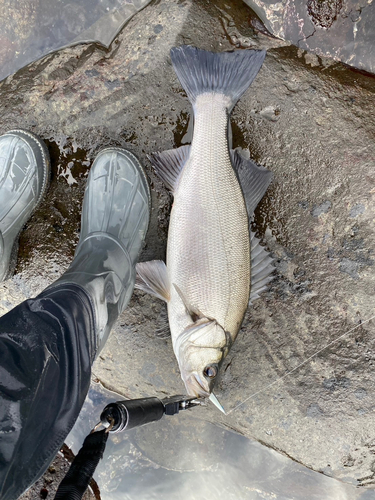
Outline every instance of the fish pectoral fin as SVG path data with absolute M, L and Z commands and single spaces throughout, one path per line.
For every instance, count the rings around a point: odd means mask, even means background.
M 258 165 L 250 159 L 245 158 L 235 150 L 230 150 L 232 165 L 237 175 L 243 194 L 246 205 L 249 218 L 249 220 L 252 216 L 256 207 L 264 195 L 272 179 L 272 173 L 263 167 Z
M 170 300 L 170 288 L 167 270 L 167 268 L 164 262 L 160 260 L 155 260 L 151 261 L 136 264 L 137 278 L 136 276 L 135 288 L 140 289 L 167 302 Z
M 182 301 L 188 314 L 189 314 L 194 324 L 198 319 L 204 318 L 204 316 L 199 310 L 199 309 L 191 305 L 186 298 L 181 290 L 177 285 L 173 283 L 173 285 L 178 294 Z
M 148 157 L 157 174 L 161 179 L 169 190 L 173 193 L 175 192 L 179 178 L 184 166 L 189 157 L 190 151 L 190 145 L 186 145 L 178 148 L 161 152 L 152 153 Z
M 251 281 L 250 296 L 249 303 L 251 304 L 255 299 L 259 298 L 259 294 L 263 291 L 267 289 L 267 285 L 273 278 L 272 274 L 275 268 L 272 264 L 274 260 L 264 247 L 260 245 L 260 240 L 256 238 L 254 233 L 250 231 L 251 259 L 251 273 L 250 271 Z

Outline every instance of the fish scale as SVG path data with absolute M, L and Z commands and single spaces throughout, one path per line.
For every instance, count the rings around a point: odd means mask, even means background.
M 272 260 L 249 231 L 249 219 L 271 181 L 271 173 L 228 149 L 228 120 L 233 106 L 254 79 L 264 60 L 265 51 L 243 51 L 216 54 L 187 46 L 171 49 L 172 63 L 179 79 L 193 105 L 194 115 L 194 131 L 191 147 L 183 146 L 177 149 L 153 154 L 150 158 L 157 173 L 173 193 L 174 201 L 170 217 L 167 248 L 167 266 L 161 260 L 137 264 L 138 287 L 166 301 L 174 351 L 188 394 L 200 397 L 209 397 L 218 405 L 212 392 L 221 362 L 227 354 L 238 332 L 250 299 L 255 299 L 268 283 Z M 251 276 L 251 247 L 255 249 L 254 272 Z
M 248 218 L 241 188 L 231 164 L 227 143 L 227 96 L 211 93 L 199 96 L 195 105 L 194 135 L 189 159 L 185 165 L 176 192 L 170 219 L 167 252 L 167 265 L 170 282 L 179 286 L 187 300 L 209 318 L 215 318 L 220 325 L 234 337 L 242 320 L 248 304 L 250 285 L 250 258 Z M 172 336 L 179 331 L 171 326 Z

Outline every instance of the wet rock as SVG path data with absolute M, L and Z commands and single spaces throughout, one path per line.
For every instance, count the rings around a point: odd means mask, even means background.
M 343 378 L 335 378 L 325 379 L 322 384 L 324 388 L 325 388 L 331 392 L 341 388 L 347 389 L 350 385 L 350 380 L 345 377 L 341 377 Z M 358 397 L 357 395 L 356 393 L 356 397 Z
M 354 261 L 347 258 L 344 258 L 340 263 L 340 271 L 346 273 L 354 279 L 358 279 L 359 277 L 358 273 L 359 267 L 359 263 Z
M 224 416 L 211 406 L 195 410 L 197 417 L 229 427 L 287 455 L 313 469 L 353 484 L 374 487 L 373 461 L 375 430 L 373 369 L 375 361 L 374 310 L 375 187 L 374 162 L 375 157 L 374 78 L 353 72 L 340 64 L 330 65 L 319 59 L 319 65 L 312 64 L 298 48 L 280 46 L 280 42 L 262 34 L 255 34 L 249 22 L 251 10 L 238 2 L 164 1 L 151 4 L 129 22 L 108 51 L 95 44 L 75 46 L 44 58 L 0 83 L 0 132 L 22 125 L 46 139 L 52 158 L 51 187 L 43 203 L 23 230 L 17 272 L 13 279 L 0 285 L 0 305 L 2 313 L 51 284 L 70 264 L 79 235 L 81 203 L 87 174 L 96 152 L 108 145 L 125 146 L 136 154 L 146 167 L 152 189 L 153 208 L 150 228 L 141 260 L 164 258 L 171 196 L 155 175 L 147 159 L 147 153 L 179 146 L 187 140 L 191 107 L 170 65 L 169 49 L 183 42 L 218 51 L 239 47 L 270 48 L 261 72 L 232 113 L 233 146 L 249 150 L 253 159 L 273 171 L 273 182 L 255 213 L 253 229 L 273 253 L 277 272 L 269 290 L 248 310 L 239 335 L 221 369 L 221 378 L 215 391 L 229 414 Z M 162 305 L 158 300 L 136 291 L 126 311 L 120 318 L 93 368 L 94 375 L 108 387 L 128 397 L 163 396 L 184 391 L 170 341 L 155 337 Z M 348 468 L 341 458 L 350 456 L 354 462 Z M 164 29 L 154 33 L 158 24 Z
M 319 217 L 319 216 L 328 212 L 332 205 L 330 201 L 326 200 L 328 201 L 326 201 L 319 205 L 314 207 L 311 212 L 311 215 L 314 217 Z
M 350 217 L 354 218 L 361 214 L 363 214 L 365 210 L 365 206 L 362 204 L 355 204 L 350 210 Z
M 294 500 L 321 500 L 325 498 L 332 500 L 347 498 L 353 500 L 366 500 L 366 491 L 314 472 L 282 455 L 236 433 L 192 416 L 192 412 L 180 412 L 177 416 L 164 418 L 152 424 L 111 435 L 107 442 L 104 458 L 99 463 L 95 473 L 102 500 L 127 497 L 133 499 L 155 496 L 155 484 L 158 489 L 157 496 L 167 500 L 174 500 L 177 492 L 185 498 L 193 500 L 205 500 L 212 497 L 214 491 L 216 498 L 225 500 L 252 499 L 255 491 L 257 499 L 274 498 L 288 500 L 292 491 Z M 100 400 L 102 407 L 120 397 L 97 384 L 92 384 L 79 417 L 67 440 L 73 452 L 78 452 L 84 438 L 97 423 L 95 408 Z M 350 455 L 340 459 L 345 468 L 355 461 Z M 287 430 L 291 422 L 286 421 L 280 424 Z
M 70 44 L 95 40 L 108 47 L 119 30 L 133 15 L 147 4 L 151 0 L 141 0 L 121 2 L 110 0 L 62 0 L 57 3 L 46 0 L 16 0 L 0 2 L 0 80 L 48 53 Z
M 318 404 L 313 403 L 307 408 L 306 413 L 307 417 L 309 417 L 315 419 L 321 418 L 324 414 L 323 410 L 322 410 Z
M 26 492 L 17 500 L 31 500 L 50 499 L 54 498 L 58 488 L 68 471 L 71 464 L 72 458 L 69 461 L 62 452 L 59 452 L 55 459 L 42 477 Z M 86 491 L 82 497 L 83 500 L 96 500 L 100 497 L 92 492 L 98 493 L 98 487 L 95 481 L 91 480 L 90 488 L 86 490 Z
M 343 62 L 353 67 L 373 73 L 375 72 L 375 56 L 372 49 L 375 39 L 375 8 L 372 1 L 362 0 L 298 0 L 291 2 L 275 2 L 271 0 L 244 0 L 255 12 L 265 26 L 259 30 L 263 33 L 268 32 L 272 35 L 291 42 L 299 48 L 310 51 L 324 58 L 329 57 Z M 254 28 L 259 29 L 260 20 L 255 17 Z

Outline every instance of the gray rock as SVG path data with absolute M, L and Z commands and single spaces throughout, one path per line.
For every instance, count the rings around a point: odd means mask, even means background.
M 135 14 L 151 0 L 128 0 L 124 2 L 113 0 L 61 0 L 57 2 L 51 2 L 47 0 L 17 0 L 13 2 L 0 2 L 0 80 L 17 71 L 25 65 L 38 59 L 48 53 L 71 44 L 90 41 L 98 41 L 108 48 L 120 28 Z
M 326 200 L 328 201 L 326 201 L 319 205 L 314 207 L 311 212 L 311 215 L 314 217 L 319 217 L 319 216 L 328 212 L 332 205 L 330 201 Z
M 262 34 L 255 37 L 247 22 L 251 12 L 245 5 L 227 0 L 220 2 L 164 0 L 150 4 L 129 22 L 108 50 L 93 44 L 72 47 L 46 57 L 0 83 L 0 132 L 22 125 L 46 139 L 52 156 L 52 183 L 45 200 L 22 233 L 17 273 L 13 279 L 0 285 L 0 306 L 3 313 L 27 297 L 34 296 L 66 270 L 78 239 L 81 201 L 91 160 L 103 146 L 118 145 L 130 148 L 146 166 L 152 188 L 153 206 L 151 225 L 141 260 L 164 258 L 171 197 L 154 173 L 145 154 L 181 145 L 188 130 L 190 105 L 170 65 L 169 48 L 184 42 L 216 51 L 232 49 L 234 44 L 270 49 L 261 72 L 232 113 L 233 146 L 249 150 L 253 159 L 273 171 L 274 181 L 255 213 L 253 228 L 272 252 L 277 270 L 271 287 L 248 311 L 239 335 L 223 366 L 216 393 L 229 414 L 224 417 L 212 406 L 196 410 L 195 416 L 231 428 L 289 456 L 311 468 L 350 483 L 373 487 L 374 430 L 375 426 L 373 370 L 375 361 L 374 310 L 375 280 L 372 262 L 375 245 L 374 195 L 374 80 L 366 75 L 356 74 L 339 64 L 313 66 L 305 62 L 304 53 Z M 121 317 L 94 366 L 94 374 L 106 386 L 128 397 L 180 393 L 184 390 L 170 341 L 154 337 L 162 305 L 155 299 L 136 291 L 127 310 Z M 332 206 L 317 217 L 310 212 L 328 199 Z M 271 107 L 278 112 L 276 122 L 260 112 Z M 366 207 L 353 218 L 352 208 L 359 205 Z M 163 30 L 155 34 L 156 25 L 163 25 Z M 352 270 L 345 258 L 357 264 Z
M 296 0 L 292 2 L 276 2 L 272 0 L 244 0 L 255 12 L 264 24 L 263 27 L 257 18 L 253 20 L 254 27 L 264 32 L 268 32 L 277 37 L 291 42 L 299 48 L 310 51 L 323 58 L 332 58 L 359 69 L 375 73 L 375 57 L 373 49 L 375 38 L 375 8 L 372 1 L 362 0 Z M 320 65 L 318 58 L 312 54 L 306 54 L 306 62 L 314 66 Z
M 350 210 L 350 217 L 354 218 L 361 214 L 363 214 L 365 210 L 365 206 L 362 204 L 355 204 Z

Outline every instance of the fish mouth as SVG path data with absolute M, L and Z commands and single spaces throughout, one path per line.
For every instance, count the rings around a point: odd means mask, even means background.
M 193 373 L 188 377 L 183 379 L 185 384 L 186 389 L 188 393 L 188 395 L 199 398 L 210 398 L 211 391 L 208 387 L 208 390 L 204 387 L 200 378 L 197 373 Z

